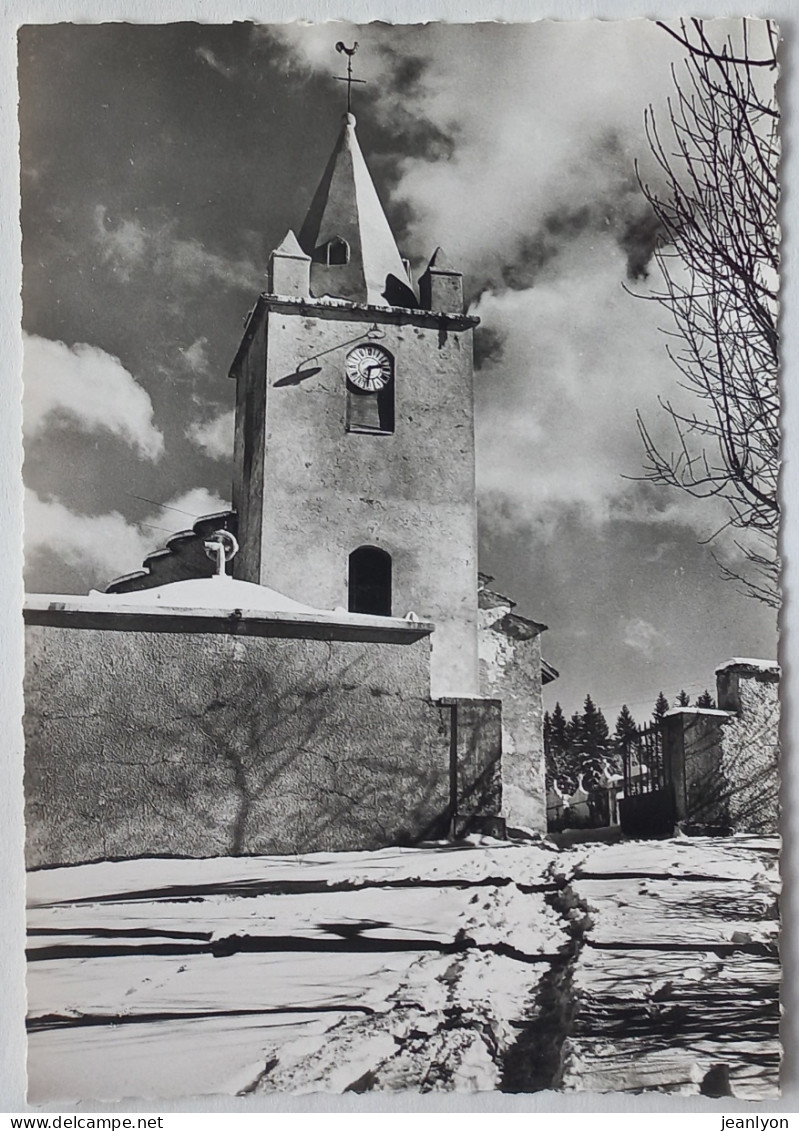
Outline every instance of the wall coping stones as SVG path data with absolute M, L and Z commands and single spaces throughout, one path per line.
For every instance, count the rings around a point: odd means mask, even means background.
M 26 624 L 124 631 L 222 634 L 410 644 L 434 632 L 434 623 L 343 612 L 297 612 L 284 610 L 184 608 L 127 603 L 117 597 L 103 595 L 47 594 L 31 594 L 25 598 L 24 617 Z
M 716 717 L 727 719 L 734 716 L 735 712 L 724 710 L 692 706 L 671 708 L 664 713 L 663 717 L 676 717 L 682 715 L 703 716 Z
M 467 695 L 456 696 L 449 696 L 437 697 L 436 702 L 442 706 L 456 706 L 462 704 L 474 704 L 501 707 L 502 703 L 502 699 L 481 696 Z
M 266 312 L 273 311 L 305 317 L 322 317 L 353 321 L 384 322 L 424 326 L 431 328 L 444 326 L 452 330 L 467 330 L 479 325 L 479 317 L 463 314 L 414 308 L 356 303 L 349 300 L 327 297 L 292 296 L 261 293 L 246 322 L 243 337 L 229 371 L 229 377 L 236 379 L 240 364 L 261 317 Z
M 776 661 L 756 658 L 733 658 L 718 666 L 715 670 L 716 674 L 723 672 L 730 672 L 747 675 L 768 676 L 778 680 L 780 673 L 780 667 Z

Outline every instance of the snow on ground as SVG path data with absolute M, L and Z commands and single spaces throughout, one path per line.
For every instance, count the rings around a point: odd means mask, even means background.
M 741 1099 L 775 1095 L 778 1069 L 777 840 L 738 838 L 586 844 L 561 852 L 542 842 L 511 844 L 496 841 L 290 858 L 148 859 L 44 870 L 29 875 L 29 1069 L 31 1102 L 285 1091 L 448 1090 L 656 1090 L 714 1094 L 730 1090 Z
M 63 868 L 45 869 L 28 874 L 28 902 L 31 907 L 84 900 L 161 898 L 170 893 L 191 897 L 213 893 L 243 895 L 263 893 L 389 885 L 467 883 L 509 878 L 511 866 L 515 883 L 538 885 L 549 862 L 557 856 L 557 850 L 545 840 L 522 846 L 480 837 L 480 844 L 443 842 L 422 848 L 388 848 L 371 852 L 316 853 L 290 857 L 226 857 L 205 859 L 155 858 L 107 862 Z

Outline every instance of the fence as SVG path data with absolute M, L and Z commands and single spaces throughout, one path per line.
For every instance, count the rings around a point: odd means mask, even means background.
M 675 820 L 674 788 L 663 755 L 663 727 L 657 723 L 645 728 L 638 728 L 637 737 L 622 747 L 623 781 L 624 798 L 619 801 L 620 823 L 624 834 L 638 837 L 668 835 L 673 831 Z
M 646 727 L 639 727 L 636 733 L 615 749 L 621 760 L 622 775 L 614 774 L 604 759 L 600 778 L 590 787 L 585 786 L 581 774 L 576 790 L 570 794 L 562 792 L 557 783 L 548 791 L 547 800 L 548 827 L 552 832 L 568 828 L 597 828 L 619 823 L 628 836 L 662 835 L 672 831 L 675 818 L 673 786 L 668 774 L 664 757 L 662 728 L 658 723 Z

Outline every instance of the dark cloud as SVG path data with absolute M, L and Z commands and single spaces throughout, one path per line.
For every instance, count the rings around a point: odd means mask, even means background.
M 477 289 L 478 294 L 486 290 L 525 290 L 533 286 L 542 273 L 563 251 L 568 244 L 592 234 L 603 236 L 610 235 L 626 257 L 626 277 L 631 281 L 647 278 L 654 252 L 663 234 L 663 229 L 649 203 L 636 184 L 611 199 L 603 195 L 594 201 L 576 206 L 557 208 L 547 213 L 534 231 L 521 235 L 511 256 L 486 277 Z
M 474 335 L 474 360 L 476 369 L 480 369 L 488 363 L 497 363 L 501 361 L 503 355 L 504 335 L 494 328 L 481 325 L 476 328 Z
M 642 201 L 639 213 L 628 216 L 617 236 L 619 245 L 627 256 L 627 275 L 630 280 L 647 279 L 653 255 L 663 235 L 662 225 L 647 201 Z
M 417 93 L 422 89 L 424 79 L 431 62 L 429 57 L 417 53 L 397 51 L 388 41 L 384 40 L 378 43 L 378 53 L 389 72 L 391 85 L 395 93 L 401 96 Z
M 589 227 L 596 226 L 590 206 L 583 206 L 575 209 L 559 210 L 548 214 L 537 231 L 529 235 L 524 235 L 520 241 L 515 258 L 502 266 L 501 273 L 502 283 L 510 289 L 525 290 L 532 286 L 543 268 L 559 254 L 563 244 L 583 233 Z

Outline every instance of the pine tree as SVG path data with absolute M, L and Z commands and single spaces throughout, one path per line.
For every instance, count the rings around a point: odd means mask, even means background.
M 632 766 L 634 759 L 637 759 L 639 742 L 638 727 L 626 703 L 622 708 L 617 719 L 613 737 L 614 755 L 612 766 L 614 772 L 622 772 L 626 758 L 628 766 Z
M 551 788 L 556 781 L 561 789 L 568 788 L 563 779 L 569 775 L 569 757 L 570 745 L 567 733 L 567 724 L 559 701 L 550 716 L 547 712 L 544 722 L 545 766 L 547 788 Z
M 550 741 L 553 752 L 557 755 L 561 755 L 568 749 L 568 742 L 566 729 L 567 725 L 560 703 L 557 702 L 551 716 L 550 727 L 551 725 L 550 737 Z
M 601 709 L 597 708 L 589 693 L 585 700 L 577 746 L 579 772 L 583 774 L 585 786 L 589 789 L 595 786 L 602 772 L 603 764 L 608 752 L 609 729 Z
M 684 691 L 686 690 L 681 690 L 678 694 L 676 700 L 676 705 L 682 707 L 686 707 L 690 705 L 690 699 L 689 695 Z
M 696 706 L 705 709 L 715 709 L 716 705 L 715 701 L 707 689 L 697 698 Z
M 580 768 L 579 747 L 582 730 L 582 717 L 579 712 L 574 712 L 567 722 L 564 718 L 563 728 L 564 752 L 559 764 L 560 772 L 558 778 L 559 784 L 563 791 L 569 793 L 573 792 L 577 787 Z
M 669 709 L 669 703 L 662 691 L 660 691 L 655 704 L 653 712 L 653 720 L 658 724 L 664 715 Z

